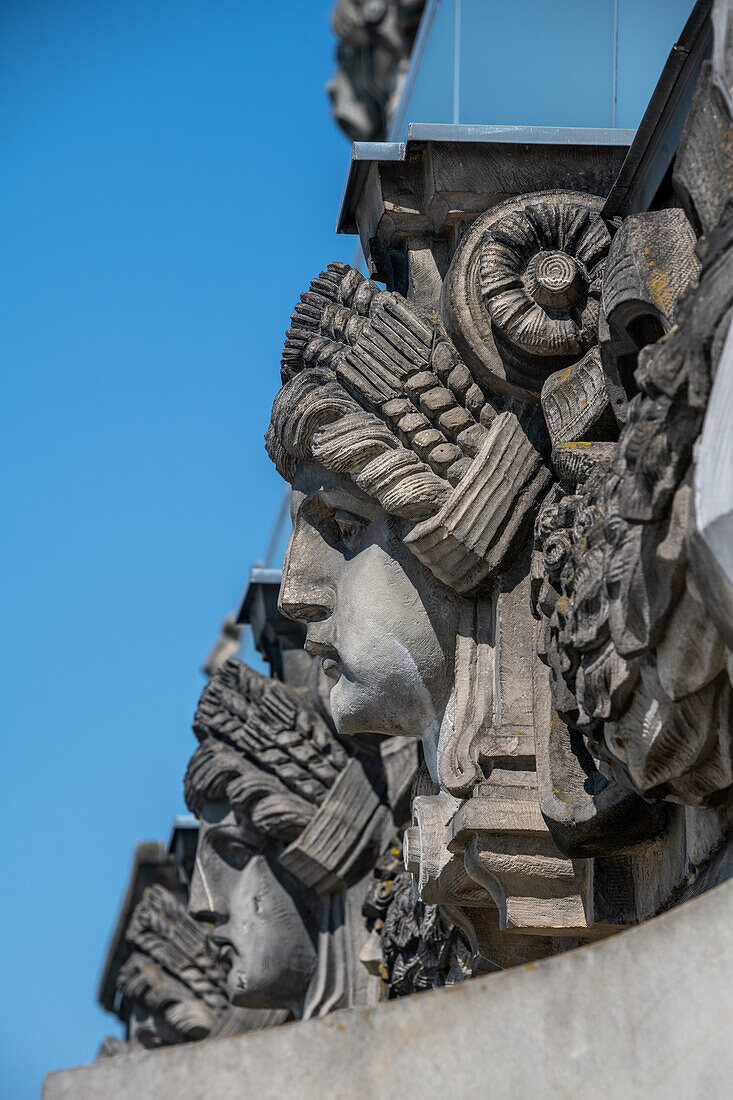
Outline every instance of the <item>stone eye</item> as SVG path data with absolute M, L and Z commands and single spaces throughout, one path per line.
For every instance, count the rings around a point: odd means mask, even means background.
M 219 854 L 230 866 L 240 869 L 244 868 L 253 853 L 249 847 L 239 841 L 226 838 L 221 838 L 217 846 Z
M 360 549 L 366 529 L 368 523 L 363 519 L 347 511 L 339 510 L 334 513 L 334 521 L 338 529 L 340 538 L 342 542 L 350 552 L 355 553 Z

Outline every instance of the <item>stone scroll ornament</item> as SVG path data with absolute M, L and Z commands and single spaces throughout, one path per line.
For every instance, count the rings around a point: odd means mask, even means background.
M 624 845 L 653 828 L 639 799 L 626 798 L 579 751 L 567 752 L 570 784 L 579 795 L 559 808 L 561 831 L 574 834 L 575 851 L 560 851 L 541 805 L 541 787 L 553 788 L 541 766 L 554 722 L 546 671 L 538 661 L 530 598 L 531 527 L 556 478 L 553 441 L 540 400 L 544 384 L 559 372 L 583 371 L 596 386 L 600 358 L 597 339 L 603 276 L 612 234 L 600 216 L 602 199 L 575 192 L 552 190 L 502 202 L 477 219 L 461 241 L 445 277 L 439 313 L 425 314 L 396 292 L 384 291 L 345 264 L 331 263 L 299 298 L 282 354 L 282 389 L 275 400 L 265 446 L 282 476 L 294 485 L 294 526 L 281 585 L 282 610 L 309 623 L 306 647 L 322 656 L 335 683 L 330 696 L 338 728 L 349 720 L 366 729 L 420 736 L 436 793 L 415 798 L 414 823 L 405 836 L 405 858 L 426 903 L 498 910 L 498 924 L 486 915 L 483 945 L 474 940 L 474 965 L 503 965 L 523 958 L 494 934 L 507 930 L 530 939 L 524 959 L 554 950 L 561 937 L 583 936 L 600 927 L 590 862 L 604 819 L 620 822 L 614 843 Z M 605 395 L 595 396 L 596 420 L 617 426 Z M 345 494 L 354 505 L 330 503 Z
M 227 986 L 231 1003 L 249 1008 L 278 1009 L 295 1018 L 321 1016 L 335 1009 L 368 1002 L 372 981 L 357 959 L 368 935 L 360 912 L 372 867 L 393 829 L 379 757 L 342 743 L 315 711 L 306 693 L 257 673 L 237 660 L 229 660 L 216 672 L 203 693 L 193 723 L 200 743 L 190 762 L 185 779 L 186 803 L 201 822 L 189 907 L 194 918 L 215 924 L 212 935 L 227 969 Z

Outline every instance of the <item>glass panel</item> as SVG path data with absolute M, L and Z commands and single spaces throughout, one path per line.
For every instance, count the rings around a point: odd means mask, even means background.
M 404 121 L 399 134 L 395 135 L 395 140 L 402 140 L 408 122 L 426 122 L 449 123 L 453 121 L 454 40 L 455 0 L 439 0 L 427 44 L 408 109 L 402 117 Z
M 635 128 L 639 123 L 670 51 L 680 35 L 692 9 L 692 0 L 618 0 L 618 61 L 617 126 Z
M 613 49 L 613 0 L 525 0 L 510 6 L 500 0 L 460 0 L 460 92 L 459 121 L 467 123 L 572 126 L 610 126 Z
M 434 17 L 409 104 L 399 110 L 400 130 L 392 139 L 403 139 L 407 122 L 451 122 L 495 124 L 611 127 L 613 118 L 614 0 L 524 0 L 509 7 L 504 0 L 437 0 Z M 692 7 L 692 0 L 618 0 L 617 127 L 637 127 L 671 47 L 680 34 Z M 454 81 L 456 25 L 459 33 L 457 90 Z

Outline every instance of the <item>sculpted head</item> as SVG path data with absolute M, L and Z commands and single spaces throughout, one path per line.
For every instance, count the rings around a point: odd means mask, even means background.
M 203 693 L 193 725 L 200 742 L 189 764 L 185 780 L 186 802 L 200 823 L 195 869 L 190 892 L 189 909 L 194 918 L 215 924 L 212 936 L 228 969 L 227 987 L 231 1003 L 251 1008 L 284 1009 L 297 1018 L 321 1013 L 333 989 L 318 979 L 329 937 L 338 923 L 338 910 L 352 877 L 368 859 L 386 821 L 380 793 L 361 760 L 348 753 L 298 691 L 252 671 L 238 661 L 229 661 L 217 672 Z
M 284 614 L 308 623 L 306 649 L 322 657 L 324 670 L 333 681 L 330 706 L 339 732 L 367 731 L 422 737 L 428 767 L 437 782 L 440 746 L 450 737 L 460 705 L 456 694 L 457 668 L 472 665 L 471 642 L 476 640 L 476 605 L 529 530 L 533 508 L 549 483 L 534 410 L 495 395 L 468 369 L 437 318 L 424 318 L 397 294 L 382 291 L 344 264 L 331 264 L 301 297 L 283 350 L 283 387 L 275 400 L 265 444 L 280 473 L 291 483 L 293 530 L 285 560 L 280 601 Z
M 117 975 L 117 991 L 129 1007 L 129 1032 L 131 1044 L 149 1048 L 205 1038 L 210 1034 L 228 1007 L 223 970 L 218 962 L 206 929 L 192 920 L 181 903 L 159 884 L 147 888 L 135 909 L 126 931 L 126 938 L 131 952 Z
M 316 953 L 310 926 L 311 920 L 297 884 L 278 867 L 278 837 L 270 835 L 251 820 L 255 807 L 230 802 L 226 787 L 238 778 L 245 778 L 246 772 L 234 752 L 212 739 L 201 744 L 192 758 L 186 777 L 186 798 L 190 809 L 198 816 L 200 825 L 195 868 L 190 890 L 189 909 L 194 918 L 216 924 L 211 939 L 219 948 L 222 962 L 229 967 L 226 979 L 229 998 L 233 1004 L 255 1008 L 283 1008 L 298 1016 L 316 964 Z
M 306 649 L 321 658 L 324 671 L 332 682 L 330 699 L 334 724 L 341 734 L 369 733 L 420 736 L 438 733 L 452 687 L 456 624 L 456 598 L 402 544 L 409 522 L 385 509 L 347 477 L 314 461 L 299 461 L 293 480 L 291 502 L 293 529 L 284 566 L 280 605 L 285 614 L 308 622 Z

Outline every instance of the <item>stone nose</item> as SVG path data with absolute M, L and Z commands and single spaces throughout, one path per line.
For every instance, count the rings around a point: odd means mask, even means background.
M 334 589 L 327 576 L 323 558 L 313 540 L 309 541 L 296 525 L 287 547 L 283 569 L 278 604 L 280 612 L 288 618 L 305 623 L 317 622 L 328 618 L 335 609 Z
M 208 880 L 199 858 L 197 857 L 189 889 L 188 911 L 195 920 L 218 925 L 228 920 L 228 909 L 225 902 L 212 887 Z

